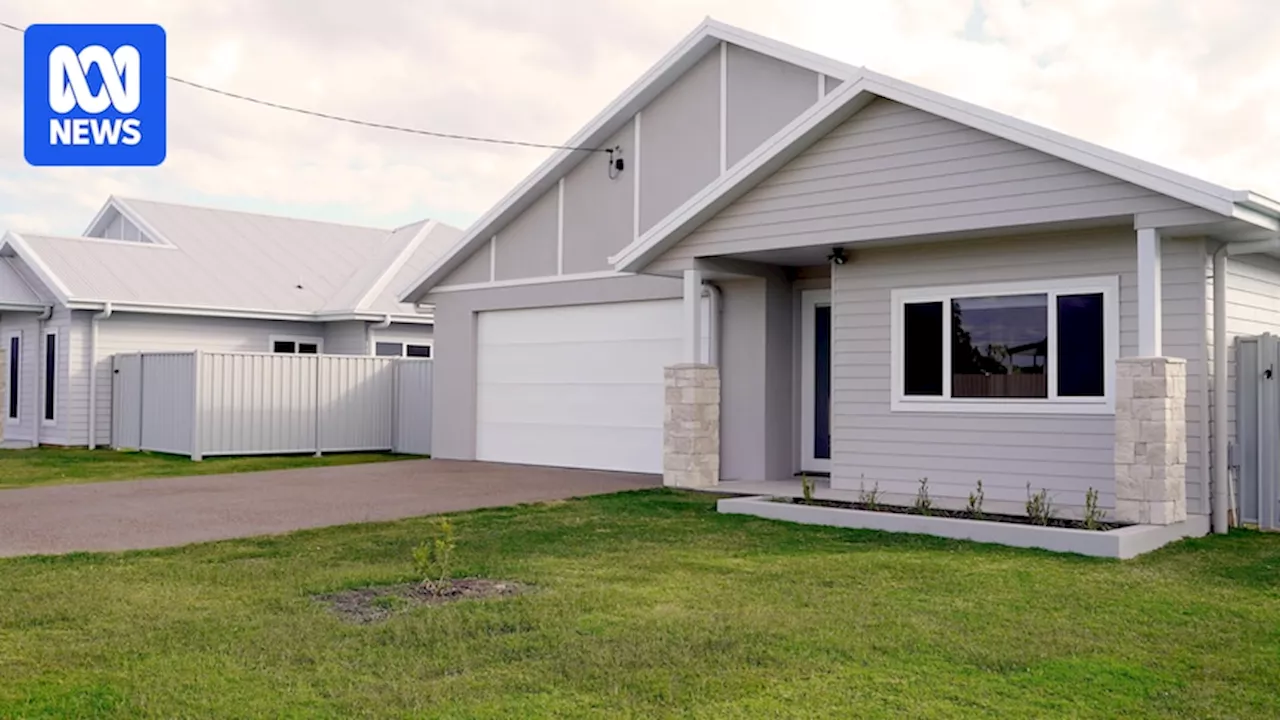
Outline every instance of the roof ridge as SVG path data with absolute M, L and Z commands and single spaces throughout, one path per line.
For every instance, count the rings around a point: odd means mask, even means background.
M 180 208 L 232 214 L 246 215 L 264 218 L 297 222 L 312 223 L 354 229 L 384 232 L 390 233 L 396 230 L 377 226 L 338 222 L 255 211 L 243 210 L 212 206 L 161 200 L 115 196 L 117 200 L 137 209 L 133 204 L 138 203 L 158 205 Z

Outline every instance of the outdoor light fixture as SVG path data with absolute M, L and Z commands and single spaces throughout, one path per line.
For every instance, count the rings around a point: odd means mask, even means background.
M 616 178 L 624 169 L 624 161 L 622 157 L 622 150 L 621 146 L 617 146 L 605 150 L 608 156 L 608 171 L 610 179 Z
M 827 258 L 828 261 L 837 265 L 843 265 L 846 261 L 846 257 L 844 249 L 840 247 L 835 247 Z

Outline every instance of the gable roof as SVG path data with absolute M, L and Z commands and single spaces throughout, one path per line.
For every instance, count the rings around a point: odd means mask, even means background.
M 7 310 L 42 310 L 48 305 L 30 286 L 10 264 L 8 259 L 0 257 L 0 312 Z
M 1000 113 L 907 83 L 864 68 L 774 135 L 730 170 L 698 193 L 609 260 L 618 272 L 639 272 L 662 253 L 878 97 L 887 99 L 927 112 L 1207 210 L 1227 220 L 1238 220 L 1272 232 L 1280 230 L 1280 203 L 1250 191 L 1233 190 L 1187 175 Z
M 856 75 L 857 68 L 830 58 L 725 24 L 708 17 L 563 145 L 573 147 L 599 147 L 626 125 L 635 114 L 669 87 L 706 54 L 723 41 L 842 80 Z M 562 149 L 555 152 L 461 235 L 457 242 L 402 289 L 399 300 L 417 302 L 436 284 L 464 262 L 499 229 L 517 217 L 562 177 L 588 156 L 588 151 Z
M 423 221 L 394 231 L 292 218 L 133 199 L 111 198 L 90 226 L 91 233 L 120 213 L 149 237 L 144 241 L 7 233 L 0 251 L 19 256 L 62 303 L 71 306 L 112 306 L 159 312 L 179 309 L 196 314 L 265 316 L 320 320 L 360 317 L 379 320 L 389 313 L 406 321 L 427 322 L 432 318 L 407 304 L 379 302 L 385 294 L 386 277 L 395 274 L 395 262 L 407 262 L 434 245 L 448 242 L 460 231 L 434 221 Z

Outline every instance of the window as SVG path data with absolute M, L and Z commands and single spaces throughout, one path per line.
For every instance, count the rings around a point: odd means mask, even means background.
M 322 340 L 318 338 L 283 336 L 272 336 L 270 340 L 273 353 L 290 354 L 319 354 L 322 350 Z
M 903 290 L 893 291 L 892 402 L 894 411 L 1112 413 L 1111 379 L 1119 345 L 1118 280 L 1114 277 Z
M 389 357 L 432 358 L 432 346 L 427 344 L 419 344 L 398 342 L 378 341 L 375 345 L 375 355 Z
M 45 335 L 45 366 L 44 389 L 44 420 L 53 423 L 56 419 L 56 395 L 58 362 L 57 364 L 58 340 L 57 332 L 52 332 Z
M 7 344 L 7 381 L 6 386 L 7 418 L 15 420 L 19 419 L 20 372 L 21 352 L 21 336 L 18 332 L 9 336 Z

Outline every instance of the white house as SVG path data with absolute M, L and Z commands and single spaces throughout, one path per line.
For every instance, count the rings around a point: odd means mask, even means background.
M 457 240 L 461 231 L 431 219 L 390 230 L 110 197 L 81 237 L 56 237 L 8 232 L 0 243 L 0 339 L 5 347 L 4 446 L 17 447 L 45 444 L 93 447 L 110 443 L 111 356 L 146 350 L 400 355 L 431 357 L 433 317 L 397 300 L 394 294 Z

